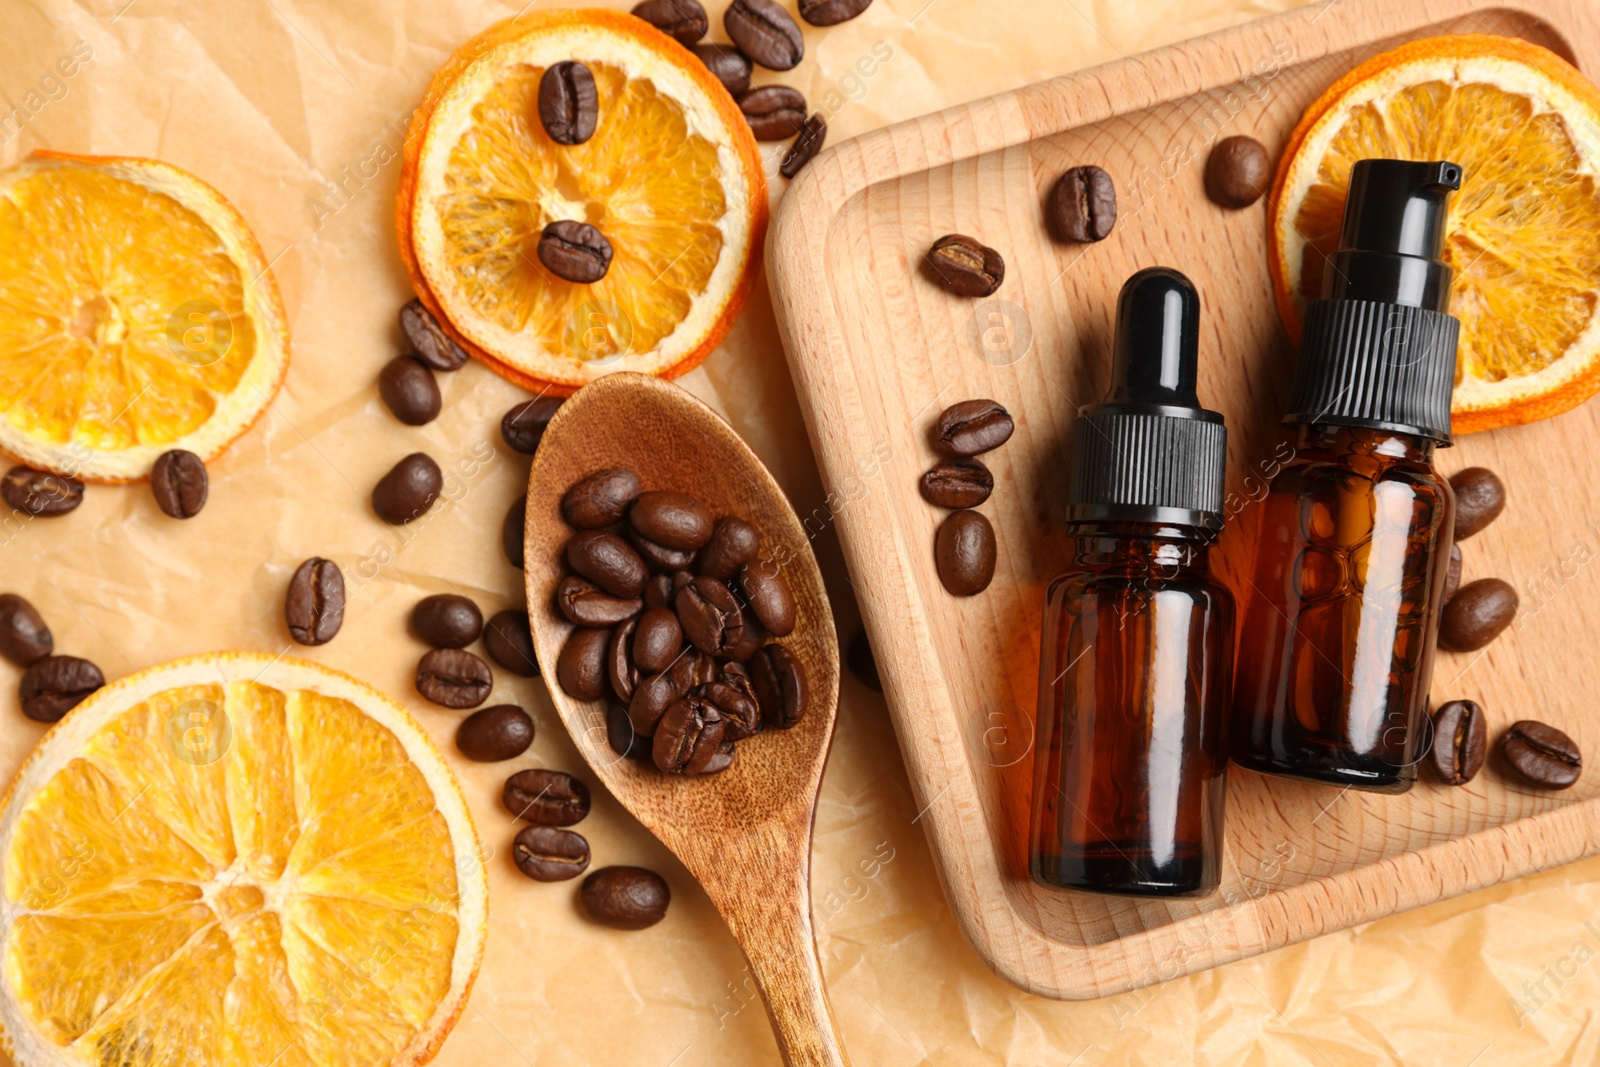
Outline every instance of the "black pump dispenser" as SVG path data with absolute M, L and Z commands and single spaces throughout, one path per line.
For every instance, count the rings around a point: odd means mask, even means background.
M 1227 435 L 1221 414 L 1201 407 L 1196 392 L 1200 298 L 1191 281 L 1178 271 L 1156 267 L 1137 272 L 1125 283 L 1118 301 L 1111 388 L 1104 402 L 1083 408 L 1074 426 L 1068 521 L 1139 521 L 1214 529 L 1221 528 Z
M 1442 259 L 1449 193 L 1459 189 L 1463 171 L 1457 163 L 1368 159 L 1353 165 L 1338 249 L 1327 260 L 1320 300 L 1308 302 L 1294 389 L 1286 422 L 1359 426 L 1409 433 L 1449 444 L 1450 408 L 1460 323 L 1446 313 L 1453 271 Z

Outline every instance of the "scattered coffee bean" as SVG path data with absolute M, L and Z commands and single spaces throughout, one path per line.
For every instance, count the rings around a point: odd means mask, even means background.
M 493 661 L 503 668 L 522 677 L 538 677 L 540 672 L 533 644 L 528 616 L 523 610 L 507 609 L 497 613 L 488 620 L 483 631 L 484 647 Z
M 630 701 L 640 679 L 640 669 L 634 660 L 633 645 L 639 619 L 630 619 L 620 624 L 611 631 L 605 655 L 607 673 L 612 691 L 616 697 L 624 701 Z
M 867 687 L 879 693 L 883 692 L 882 684 L 873 652 L 868 637 L 863 629 L 852 639 L 847 651 L 847 663 L 852 673 Z
M 579 897 L 586 914 L 595 921 L 618 929 L 637 930 L 652 926 L 664 918 L 670 903 L 670 892 L 666 882 L 656 873 L 642 868 L 618 866 L 603 868 L 589 875 L 581 886 Z
M 795 68 L 804 56 L 803 36 L 798 26 L 784 8 L 774 0 L 734 0 L 724 14 L 724 27 L 731 39 L 753 62 L 771 70 L 781 71 Z
M 1087 165 L 1068 170 L 1053 185 L 1047 202 L 1047 211 L 1054 234 L 1062 240 L 1078 243 L 1098 242 L 1109 235 L 1117 218 L 1117 206 L 1114 183 L 1110 175 L 1097 166 Z
M 436 462 L 426 454 L 418 452 L 407 456 L 398 462 L 375 486 L 371 499 L 373 509 L 382 520 L 393 525 L 404 525 L 427 513 L 438 497 L 443 485 L 442 473 Z
M 773 644 L 761 649 L 751 661 L 749 672 L 766 728 L 789 729 L 799 723 L 809 708 L 808 684 L 804 670 L 798 658 L 784 646 Z
M 799 12 L 805 21 L 816 26 L 831 26 L 853 19 L 863 13 L 873 0 L 799 0 Z
M 156 459 L 151 473 L 151 488 L 159 509 L 170 517 L 180 519 L 192 518 L 202 510 L 208 498 L 208 474 L 203 461 L 195 453 L 176 449 L 165 452 Z
M 1271 160 L 1264 146 L 1253 138 L 1236 134 L 1219 141 L 1209 154 L 1204 176 L 1204 183 L 1208 196 L 1221 207 L 1241 209 L 1254 203 L 1264 195 L 1272 179 Z
M 724 736 L 727 741 L 738 741 L 754 735 L 762 726 L 762 715 L 752 681 L 741 667 L 738 674 L 697 687 L 694 693 L 714 705 L 726 724 Z
M 608 702 L 607 713 L 607 735 L 608 743 L 614 752 L 623 757 L 645 760 L 651 759 L 649 739 L 642 737 L 633 729 L 626 706 L 613 702 Z
M 589 844 L 582 835 L 574 831 L 539 825 L 532 825 L 522 829 L 516 836 L 513 843 L 513 858 L 518 868 L 528 877 L 545 882 L 554 882 L 574 878 L 588 868 L 590 860 Z
M 570 525 L 583 530 L 610 526 L 622 520 L 641 493 L 641 481 L 633 471 L 625 468 L 610 468 L 591 473 L 570 487 L 561 500 L 561 510 L 564 520 Z
M 1453 544 L 1450 553 L 1445 584 L 1441 604 L 1448 604 L 1458 590 L 1460 585 L 1463 561 L 1462 551 L 1459 544 Z
M 1494 521 L 1503 511 L 1506 501 L 1505 487 L 1500 479 L 1490 470 L 1479 466 L 1462 470 L 1449 479 L 1455 494 L 1456 504 L 1454 531 L 1455 540 L 1460 541 L 1472 536 Z
M 468 358 L 467 352 L 445 333 L 436 320 L 419 299 L 414 298 L 402 307 L 399 316 L 401 327 L 413 355 L 431 369 L 439 371 L 453 371 L 460 368 Z
M 924 474 L 919 483 L 921 494 L 930 504 L 951 509 L 961 509 L 979 506 L 990 497 L 993 487 L 993 475 L 982 461 L 974 457 L 961 456 L 942 460 Z
M 775 141 L 786 140 L 797 135 L 804 125 L 807 117 L 805 97 L 798 91 L 788 86 L 774 84 L 752 89 L 739 97 L 738 104 L 758 141 Z
M 487 699 L 493 687 L 493 676 L 488 664 L 472 653 L 457 649 L 434 649 L 420 659 L 415 679 L 415 688 L 424 698 L 441 706 L 459 710 L 475 708 Z
M 691 49 L 737 101 L 750 87 L 752 65 L 749 59 L 735 47 L 719 44 L 696 44 Z
M 1508 763 L 1522 778 L 1534 785 L 1550 789 L 1566 789 L 1580 778 L 1582 767 L 1581 751 L 1568 735 L 1556 728 L 1534 720 L 1522 720 L 1512 724 L 1501 739 L 1501 750 Z
M 640 535 L 666 548 L 688 551 L 697 550 L 709 540 L 714 526 L 711 513 L 702 503 L 683 493 L 657 490 L 640 494 L 629 512 L 629 521 Z
M 726 725 L 715 705 L 692 692 L 668 708 L 658 724 L 652 740 L 652 757 L 658 769 L 669 774 L 697 775 L 704 771 L 722 742 Z
M 944 410 L 937 421 L 935 428 L 935 445 L 945 452 L 962 456 L 973 456 L 993 450 L 1008 441 L 1014 430 L 1014 421 L 1005 408 L 993 400 L 977 399 L 958 403 Z
M 630 655 L 640 671 L 652 674 L 667 670 L 682 649 L 683 633 L 677 615 L 667 607 L 657 607 L 646 611 L 639 620 L 632 637 Z
M 378 381 L 380 396 L 395 417 L 403 424 L 414 426 L 426 424 L 438 416 L 442 406 L 441 393 L 432 371 L 420 361 L 408 355 L 400 355 L 388 362 L 380 373 Z
M 548 826 L 562 827 L 576 824 L 586 817 L 591 807 L 590 791 L 583 781 L 567 773 L 548 769 L 525 769 L 510 776 L 502 790 L 502 803 L 506 810 L 516 818 Z
M 522 569 L 524 565 L 526 510 L 526 496 L 518 496 L 509 508 L 502 527 L 502 549 L 509 563 L 518 569 Z
M 998 252 L 965 235 L 949 233 L 936 241 L 924 259 L 925 273 L 934 283 L 954 294 L 967 297 L 989 296 L 999 288 L 1004 278 L 1004 261 Z
M 740 572 L 740 583 L 748 602 L 748 606 L 765 629 L 774 637 L 786 637 L 793 631 L 796 622 L 797 605 L 787 579 L 778 565 L 770 560 L 759 560 L 745 565 Z
M 971 509 L 952 512 L 939 526 L 936 534 L 935 557 L 938 574 L 947 591 L 956 596 L 971 596 L 983 591 L 992 580 L 996 563 L 996 539 L 990 521 L 981 513 Z
M 568 637 L 557 660 L 556 679 L 562 690 L 571 698 L 582 701 L 599 700 L 605 693 L 608 673 L 607 656 L 612 630 L 575 628 Z
M 564 401 L 563 397 L 551 396 L 541 396 L 520 403 L 511 408 L 502 419 L 501 432 L 506 444 L 515 451 L 527 455 L 534 455 L 551 419 Z
M 1475 651 L 1486 646 L 1512 623 L 1519 604 L 1519 596 L 1510 584 L 1498 578 L 1487 578 L 1474 581 L 1459 588 L 1442 609 L 1437 640 L 1441 646 L 1454 651 Z
M 82 503 L 85 489 L 84 484 L 76 479 L 20 465 L 10 469 L 0 481 L 0 499 L 15 510 L 35 517 L 55 517 L 74 510 Z
M 738 516 L 724 516 L 716 520 L 710 539 L 694 558 L 694 570 L 698 574 L 726 582 L 736 574 L 741 566 L 753 559 L 760 550 L 760 537 L 754 527 Z
M 726 657 L 728 649 L 737 644 L 742 636 L 744 617 L 739 601 L 725 584 L 710 578 L 699 577 L 678 591 L 674 606 L 686 637 L 695 647 L 711 656 Z
M 88 660 L 70 656 L 49 655 L 34 662 L 23 673 L 18 691 L 23 714 L 30 719 L 45 723 L 56 723 L 70 710 L 105 684 L 104 676 L 98 667 Z
M 1430 755 L 1433 767 L 1442 782 L 1452 785 L 1462 785 L 1472 780 L 1483 765 L 1487 749 L 1487 726 L 1482 708 L 1472 700 L 1456 700 L 1443 705 L 1433 716 L 1434 734 Z
M 672 578 L 669 574 L 658 573 L 652 575 L 647 581 L 646 589 L 644 595 L 644 605 L 646 609 L 663 608 L 670 608 L 676 592 Z
M 649 573 L 639 553 L 623 538 L 607 530 L 585 530 L 577 533 L 569 540 L 566 549 L 566 560 L 571 569 L 612 595 L 631 598 L 642 596 Z
M 51 654 L 53 650 L 53 635 L 40 615 L 31 603 L 18 594 L 0 594 L 0 653 L 19 667 L 26 667 Z
M 611 244 L 598 229 L 592 225 L 566 220 L 550 222 L 545 228 L 537 245 L 537 257 L 545 267 L 560 278 L 578 284 L 592 284 L 604 278 L 609 268 L 613 254 Z
M 586 142 L 595 132 L 598 116 L 597 90 L 591 71 L 582 62 L 562 61 L 547 68 L 541 78 L 538 94 L 538 115 L 546 132 L 555 143 L 570 146 Z
M 516 705 L 502 704 L 479 710 L 468 716 L 458 727 L 455 739 L 458 750 L 468 759 L 477 762 L 498 762 L 514 758 L 527 750 L 534 739 L 535 731 L 533 719 Z
M 342 625 L 345 608 L 345 588 L 341 570 L 331 561 L 317 556 L 303 562 L 291 577 L 285 600 L 285 617 L 292 638 L 301 645 L 318 646 L 332 640 Z
M 642 600 L 634 598 L 618 598 L 605 593 L 584 579 L 568 575 L 557 585 L 556 600 L 558 610 L 570 621 L 579 627 L 608 628 L 640 613 L 643 607 Z
M 804 123 L 797 137 L 781 161 L 779 171 L 784 178 L 792 180 L 807 163 L 818 154 L 825 142 L 827 133 L 826 121 L 820 112 L 814 112 Z
M 638 531 L 630 527 L 627 532 L 627 537 L 644 561 L 652 568 L 659 572 L 673 572 L 685 570 L 691 566 L 695 558 L 694 551 L 670 549 L 660 545 L 640 535 Z
M 424 598 L 415 605 L 410 616 L 411 629 L 414 635 L 427 644 L 436 648 L 465 648 L 481 635 L 484 620 L 480 610 L 472 600 L 459 594 L 436 594 Z
M 705 36 L 709 27 L 708 16 L 703 6 L 696 0 L 644 0 L 633 7 L 632 14 L 646 21 L 686 46 L 691 46 Z

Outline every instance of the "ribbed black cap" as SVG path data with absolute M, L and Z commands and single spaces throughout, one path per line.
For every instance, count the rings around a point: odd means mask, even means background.
M 1307 305 L 1295 382 L 1286 423 L 1364 426 L 1413 434 L 1449 444 L 1450 414 L 1460 323 L 1446 312 L 1453 272 L 1441 259 L 1446 227 L 1448 194 L 1459 188 L 1463 169 L 1455 163 L 1367 159 L 1353 165 L 1338 250 L 1330 257 L 1323 277 L 1322 298 Z
M 1103 403 L 1084 407 L 1074 425 L 1068 521 L 1143 521 L 1216 529 L 1222 524 L 1227 433 L 1220 414 L 1200 407 L 1196 391 L 1199 312 L 1199 294 L 1186 276 L 1169 268 L 1150 268 L 1133 275 L 1122 288 L 1117 310 L 1112 387 Z

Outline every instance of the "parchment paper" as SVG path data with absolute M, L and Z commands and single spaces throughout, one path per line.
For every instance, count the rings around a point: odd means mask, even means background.
M 499 416 L 525 394 L 477 365 L 441 377 L 445 413 L 423 429 L 404 428 L 380 405 L 374 378 L 399 345 L 394 313 L 409 294 L 390 225 L 401 137 L 431 73 L 457 44 L 520 7 L 512 2 L 340 0 L 0 0 L 0 163 L 37 148 L 161 157 L 201 175 L 242 209 L 271 259 L 290 314 L 294 363 L 272 411 L 213 467 L 210 505 L 187 524 L 162 517 L 145 487 L 95 487 L 72 516 L 25 523 L 0 537 L 0 587 L 28 595 L 54 625 L 59 650 L 91 657 L 112 677 L 183 654 L 228 647 L 291 651 L 280 609 L 291 569 L 311 554 L 336 559 L 351 586 L 344 632 L 311 656 L 361 676 L 411 707 L 460 772 L 490 858 L 493 932 L 471 1004 L 438 1059 L 441 1064 L 776 1064 L 776 1050 L 738 949 L 687 873 L 603 792 L 584 825 L 597 865 L 632 862 L 663 871 L 674 892 L 669 919 L 641 934 L 597 929 L 576 914 L 573 886 L 531 883 L 506 856 L 515 826 L 496 801 L 504 777 L 527 765 L 583 771 L 539 681 L 499 676 L 494 700 L 522 703 L 539 723 L 533 750 L 507 765 L 468 765 L 449 748 L 458 717 L 421 702 L 409 684 L 422 647 L 404 632 L 408 609 L 422 595 L 459 589 L 489 612 L 521 604 L 520 578 L 499 553 L 500 524 L 529 467 L 498 438 Z M 813 882 L 824 967 L 845 1043 L 858 1067 L 935 1064 L 1424 1064 L 1594 1063 L 1600 1054 L 1600 963 L 1600 860 L 1572 866 L 1123 997 L 1068 1005 L 1023 994 L 990 974 L 961 938 L 940 895 L 882 699 L 849 677 L 818 817 Z M 1292 0 L 880 0 L 859 20 L 824 31 L 807 28 L 807 58 L 797 71 L 757 78 L 793 84 L 828 114 L 831 139 L 1295 6 Z M 682 383 L 724 412 L 770 465 L 802 514 L 823 501 L 763 285 L 725 345 Z M 373 483 L 400 456 L 421 448 L 452 472 L 442 507 L 403 531 L 381 525 L 365 503 Z M 0 774 L 8 777 L 42 732 L 15 708 L 16 669 L 0 663 Z M 835 544 L 819 541 L 845 640 L 859 625 Z M 721 39 L 721 0 L 713 0 L 713 39 Z

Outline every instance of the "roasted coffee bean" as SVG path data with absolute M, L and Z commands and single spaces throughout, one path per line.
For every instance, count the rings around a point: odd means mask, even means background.
M 425 654 L 419 662 L 414 687 L 426 699 L 441 706 L 460 710 L 478 707 L 487 699 L 493 687 L 493 676 L 488 664 L 472 653 L 457 649 L 435 649 Z
M 606 669 L 612 692 L 623 701 L 630 701 L 642 674 L 634 659 L 633 644 L 639 619 L 629 619 L 620 624 L 610 632 L 606 653 Z
M 673 599 L 676 592 L 671 575 L 662 573 L 658 573 L 651 576 L 647 581 L 644 597 L 644 605 L 647 610 L 662 607 L 670 608 Z
M 1441 610 L 1438 637 L 1439 646 L 1456 651 L 1475 651 L 1486 646 L 1512 623 L 1519 604 L 1519 596 L 1510 584 L 1498 578 L 1484 578 L 1462 586 Z
M 884 692 L 875 657 L 869 640 L 864 630 L 857 633 L 848 646 L 847 661 L 850 671 L 867 687 L 879 693 Z
M 711 656 L 726 656 L 729 649 L 738 644 L 742 636 L 744 617 L 739 601 L 726 585 L 711 578 L 698 577 L 678 592 L 674 605 L 685 635 L 694 646 Z
M 748 603 L 748 607 L 766 630 L 775 637 L 786 637 L 793 631 L 796 621 L 797 605 L 786 577 L 779 566 L 771 560 L 759 560 L 745 565 L 740 572 L 740 584 Z
M 556 679 L 562 691 L 575 700 L 594 701 L 605 695 L 608 673 L 607 664 L 608 646 L 612 632 L 608 630 L 576 628 L 569 635 L 557 660 Z
M 804 56 L 804 44 L 801 30 L 784 8 L 774 0 L 734 0 L 724 14 L 725 31 L 741 51 L 755 63 L 771 70 L 781 71 L 795 68 Z
M 649 739 L 641 736 L 634 729 L 630 720 L 627 707 L 614 701 L 608 702 L 607 713 L 607 739 L 610 746 L 619 756 L 647 761 L 651 759 Z
M 1453 544 L 1450 553 L 1445 584 L 1442 597 L 1441 604 L 1447 604 L 1454 596 L 1460 585 L 1463 561 L 1462 551 L 1458 544 Z
M 165 452 L 156 459 L 151 473 L 151 488 L 159 509 L 170 517 L 180 519 L 192 518 L 202 510 L 208 498 L 208 475 L 204 463 L 197 454 L 176 449 Z
M 453 371 L 460 368 L 468 359 L 467 352 L 445 333 L 433 316 L 419 300 L 414 298 L 403 306 L 399 314 L 400 324 L 413 355 L 432 370 Z
M 639 534 L 637 530 L 631 528 L 627 529 L 627 539 L 634 547 L 642 559 L 655 571 L 671 573 L 684 570 L 691 566 L 695 557 L 695 552 L 667 548 L 658 544 Z
M 332 640 L 342 625 L 345 608 L 345 589 L 342 573 L 336 564 L 326 559 L 316 557 L 303 561 L 291 578 L 285 598 L 285 617 L 292 638 L 301 645 L 318 646 Z
M 426 454 L 418 452 L 407 456 L 397 463 L 376 485 L 371 496 L 372 507 L 380 518 L 394 526 L 407 524 L 426 513 L 437 499 L 443 486 L 442 472 L 436 462 Z
M 481 612 L 474 602 L 465 596 L 454 594 L 435 594 L 422 599 L 413 608 L 410 618 L 412 632 L 421 640 L 434 648 L 464 648 L 480 637 L 484 622 Z
M 104 676 L 98 667 L 90 661 L 76 657 L 50 655 L 36 661 L 23 672 L 19 689 L 20 705 L 25 716 L 38 722 L 53 723 L 59 720 L 70 710 L 105 684 Z
M 696 776 L 701 777 L 711 776 L 726 770 L 732 766 L 736 752 L 736 746 L 733 741 L 724 739 L 705 766 Z
M 750 660 L 771 637 L 751 611 L 744 613 L 743 635 L 735 645 L 726 650 L 725 659 L 742 664 Z
M 796 136 L 802 128 L 807 118 L 805 97 L 798 91 L 786 85 L 763 85 L 739 96 L 738 103 L 758 141 L 781 141 Z
M 715 521 L 711 537 L 694 559 L 693 564 L 697 574 L 725 581 L 730 580 L 744 564 L 755 558 L 760 549 L 760 537 L 755 528 L 738 516 L 723 516 Z
M 691 49 L 737 101 L 750 87 L 752 65 L 749 59 L 735 47 L 721 44 L 695 44 Z
M 520 496 L 512 502 L 502 526 L 502 549 L 509 563 L 520 570 L 524 567 L 526 511 L 526 497 Z
M 648 737 L 654 734 L 665 711 L 697 686 L 715 680 L 717 673 L 715 660 L 691 648 L 683 651 L 664 672 L 641 679 L 629 704 L 628 711 L 631 723 L 636 733 Z
M 696 0 L 644 0 L 633 7 L 632 14 L 646 21 L 686 46 L 691 46 L 705 36 L 709 27 L 708 16 L 703 6 Z
M 53 636 L 47 625 L 32 604 L 19 594 L 0 594 L 0 653 L 19 667 L 26 667 L 52 653 L 53 649 Z
M 608 468 L 591 473 L 570 487 L 561 500 L 561 511 L 564 519 L 569 525 L 582 529 L 594 529 L 610 526 L 622 520 L 641 493 L 640 479 L 633 471 L 625 468 Z
M 652 738 L 652 757 L 658 769 L 669 774 L 695 775 L 704 771 L 722 742 L 727 725 L 714 705 L 692 692 L 667 709 L 662 717 Z
M 534 455 L 550 421 L 565 399 L 554 396 L 541 396 L 517 404 L 506 413 L 501 422 L 501 432 L 506 444 L 515 451 L 527 455 Z
M 621 537 L 607 530 L 584 530 L 574 535 L 567 543 L 565 557 L 571 569 L 607 592 L 620 597 L 641 597 L 649 574 L 641 555 Z
M 1582 770 L 1581 751 L 1568 735 L 1556 728 L 1534 720 L 1513 722 L 1501 739 L 1501 751 L 1510 766 L 1524 779 L 1534 785 L 1550 789 L 1566 789 L 1578 781 Z
M 863 13 L 873 0 L 799 0 L 799 12 L 805 21 L 816 26 L 832 26 L 852 19 Z
M 1264 146 L 1253 138 L 1236 134 L 1219 141 L 1209 154 L 1204 176 L 1204 183 L 1207 194 L 1218 205 L 1239 210 L 1252 204 L 1264 195 L 1272 179 L 1271 160 Z
M 634 663 L 644 673 L 657 673 L 668 668 L 682 649 L 683 633 L 678 618 L 670 608 L 658 607 L 646 611 L 640 618 L 632 636 L 630 652 Z
M 1443 705 L 1433 716 L 1433 742 L 1430 754 L 1432 765 L 1442 782 L 1453 785 L 1462 785 L 1472 780 L 1483 765 L 1487 749 L 1487 728 L 1482 708 L 1472 700 L 1456 700 Z
M 765 647 L 751 660 L 749 672 L 762 714 L 765 728 L 790 729 L 801 721 L 809 707 L 809 687 L 804 669 L 798 658 L 782 645 L 773 644 Z
M 613 253 L 610 243 L 598 229 L 591 225 L 568 220 L 550 222 L 545 228 L 537 245 L 537 254 L 541 263 L 554 274 L 567 281 L 579 284 L 592 284 L 604 278 L 609 268 Z
M 568 620 L 581 627 L 596 628 L 608 628 L 636 615 L 644 608 L 641 599 L 614 597 L 602 591 L 584 579 L 569 575 L 562 579 L 557 588 L 556 601 L 558 609 Z
M 1112 178 L 1101 168 L 1091 165 L 1073 168 L 1064 173 L 1052 187 L 1047 204 L 1047 212 L 1052 230 L 1059 239 L 1076 243 L 1097 242 L 1110 235 L 1118 215 L 1115 188 Z
M 957 295 L 969 297 L 987 297 L 999 288 L 1004 278 L 1004 261 L 998 252 L 965 235 L 949 234 L 938 239 L 924 258 L 924 272 L 935 284 Z
M 465 758 L 478 762 L 498 762 L 514 758 L 529 748 L 535 736 L 534 722 L 528 714 L 515 705 L 503 704 L 479 710 L 468 716 L 458 727 L 455 739 L 457 748 Z
M 826 121 L 820 112 L 814 112 L 804 123 L 796 139 L 781 160 L 779 170 L 781 175 L 787 179 L 793 179 L 805 165 L 820 152 L 826 139 L 827 131 Z
M 938 574 L 947 591 L 956 596 L 971 596 L 983 591 L 992 581 L 996 563 L 996 538 L 990 522 L 982 513 L 970 510 L 952 512 L 940 525 L 936 533 L 935 556 Z
M 532 825 L 522 829 L 516 836 L 513 843 L 513 859 L 519 869 L 530 878 L 545 882 L 557 882 L 575 877 L 587 869 L 590 861 L 590 851 L 588 843 L 582 835 L 573 831 L 540 825 Z
M 961 456 L 973 456 L 995 449 L 1009 440 L 1014 430 L 1014 421 L 1003 406 L 990 399 L 975 399 L 954 404 L 941 413 L 934 428 L 935 445 L 945 452 Z
M 567 773 L 548 769 L 525 769 L 510 776 L 502 791 L 502 805 L 514 817 L 542 825 L 562 827 L 576 824 L 586 817 L 591 807 L 590 791 L 583 781 Z
M 538 115 L 546 132 L 555 143 L 570 146 L 586 142 L 595 132 L 598 116 L 598 100 L 596 86 L 591 72 L 582 62 L 562 61 L 547 68 L 541 78 L 538 94 Z
M 993 489 L 993 475 L 984 463 L 975 457 L 961 456 L 940 461 L 923 475 L 918 486 L 925 500 L 936 506 L 954 509 L 972 508 L 980 505 L 988 499 Z
M 703 504 L 686 494 L 669 491 L 650 491 L 640 495 L 629 511 L 629 522 L 641 536 L 666 548 L 687 551 L 697 550 L 709 540 L 714 526 L 711 513 Z
M 493 661 L 503 668 L 522 677 L 538 677 L 540 670 L 533 644 L 528 616 L 523 610 L 507 609 L 499 612 L 489 619 L 484 628 L 483 637 L 485 649 Z
M 1449 480 L 1454 491 L 1456 503 L 1454 537 L 1456 541 L 1464 540 L 1480 531 L 1496 519 L 1505 508 L 1506 496 L 1504 484 L 1492 471 L 1481 467 L 1472 467 L 1460 471 Z
M 720 680 L 697 687 L 692 695 L 697 695 L 715 706 L 726 724 L 724 736 L 727 740 L 737 741 L 753 735 L 761 728 L 762 716 L 752 683 L 747 675 L 742 678 L 743 685 Z
M 432 371 L 419 360 L 408 355 L 400 355 L 388 362 L 380 372 L 378 383 L 380 396 L 393 415 L 403 424 L 415 426 L 426 424 L 439 415 L 442 405 L 441 393 Z
M 618 929 L 639 930 L 654 925 L 664 917 L 670 904 L 670 892 L 666 882 L 656 873 L 642 868 L 614 866 L 600 869 L 588 876 L 581 886 L 579 898 L 586 914 L 595 921 Z
M 74 510 L 82 503 L 85 488 L 82 482 L 74 478 L 20 465 L 11 468 L 0 481 L 0 498 L 15 511 L 38 517 L 55 517 Z

